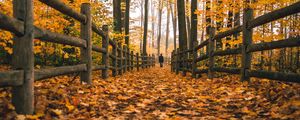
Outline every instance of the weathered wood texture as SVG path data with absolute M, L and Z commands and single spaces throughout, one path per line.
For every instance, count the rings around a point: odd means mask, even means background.
M 293 82 L 300 83 L 300 76 L 299 74 L 291 73 L 274 72 L 273 72 L 258 70 L 249 70 L 251 71 L 247 71 L 247 74 L 252 77 L 263 78 L 271 79 L 280 81 L 289 82 Z
M 91 26 L 92 24 L 91 11 L 90 4 L 88 3 L 83 3 L 81 6 L 81 14 L 83 14 L 86 16 L 85 19 L 86 20 L 81 23 L 81 28 L 80 37 L 86 41 L 86 48 L 81 48 L 80 50 L 81 56 L 81 62 L 82 64 L 86 64 L 87 68 L 87 70 L 83 72 L 80 73 L 80 79 L 82 82 L 86 82 L 88 84 L 92 84 L 92 55 L 91 57 L 92 49 L 92 30 Z
M 102 70 L 102 78 L 104 79 L 108 78 L 108 72 L 109 60 L 108 62 L 109 58 L 109 53 L 107 52 L 102 54 L 102 65 L 106 66 L 104 67 L 106 68 Z M 104 32 L 105 36 L 102 41 L 102 49 L 103 47 L 106 51 L 108 51 L 109 40 L 108 31 L 108 26 L 106 25 L 105 24 L 102 28 Z
M 213 54 L 214 53 L 215 45 L 213 38 L 215 35 L 216 29 L 212 27 L 210 29 L 210 37 L 208 46 L 208 50 L 209 64 L 208 74 L 208 78 L 211 79 L 214 77 L 212 68 L 214 67 L 215 61 Z
M 241 54 L 242 50 L 241 52 L 241 48 L 235 48 L 233 49 L 229 49 L 217 51 L 213 53 L 213 56 L 224 56 L 228 55 Z
M 196 50 L 194 46 L 193 53 L 193 57 L 192 61 L 193 59 L 192 64 L 192 77 L 195 78 L 196 78 L 196 74 L 197 76 L 196 72 L 197 68 L 197 64 L 196 60 L 198 56 L 197 50 Z M 196 41 L 194 41 L 194 45 L 196 45 L 197 47 L 198 43 L 197 41 Z M 172 53 L 173 55 L 173 52 Z
M 241 70 L 236 68 L 225 68 L 219 67 L 215 67 L 214 66 L 213 71 L 219 72 L 223 72 L 233 74 L 240 74 Z
M 92 50 L 98 52 L 103 53 L 107 53 L 107 50 L 104 48 L 94 45 L 92 45 Z
M 297 2 L 289 6 L 276 10 L 261 16 L 254 19 L 249 22 L 247 28 L 249 29 L 265 24 L 275 20 L 277 20 L 284 17 L 294 14 L 299 13 L 300 11 L 300 1 Z
M 127 51 L 127 46 L 125 45 L 123 45 L 123 59 L 124 63 L 123 61 L 124 65 L 123 63 L 124 67 L 123 65 L 123 71 L 124 73 L 127 72 L 127 58 L 128 58 L 127 54 L 128 56 Z
M 254 44 L 250 45 L 247 49 L 247 52 L 253 52 L 267 50 L 278 49 L 278 48 L 295 47 L 300 46 L 300 36 L 296 36 L 298 37 L 292 37 L 287 39 L 275 41 L 267 43 L 262 43 Z
M 117 76 L 117 67 L 118 69 L 117 62 L 118 62 L 117 59 L 118 55 L 117 57 L 117 46 L 113 46 L 112 53 L 113 57 L 114 56 L 116 57 L 112 59 L 112 65 L 114 69 L 112 71 L 112 75 L 113 77 Z
M 236 27 L 227 31 L 218 33 L 218 34 L 214 36 L 214 40 L 223 38 L 234 34 L 238 33 L 242 31 L 242 26 L 236 26 Z
M 135 52 L 131 51 L 130 56 L 131 64 L 131 68 L 129 69 L 133 70 L 134 66 L 134 53 Z
M 122 69 L 123 65 L 123 55 L 121 43 L 118 44 L 118 50 L 117 48 L 118 52 L 118 57 L 120 58 L 118 62 L 118 69 L 119 67 L 118 74 L 121 75 L 122 75 L 123 71 Z
M 139 57 L 140 59 L 139 53 L 136 53 L 136 59 L 137 71 L 139 71 L 140 65 Z
M 57 76 L 69 74 L 79 72 L 86 72 L 87 70 L 87 65 L 85 64 L 80 64 L 78 65 L 70 66 L 54 67 L 56 68 L 41 69 L 35 70 L 35 80 L 37 81 Z M 96 67 L 95 67 L 92 69 L 100 69 Z
M 253 10 L 250 8 L 245 8 L 243 13 L 244 15 L 243 19 L 243 23 L 245 23 L 245 24 L 242 29 L 243 29 L 243 33 L 242 48 L 242 55 L 241 62 L 242 66 L 241 71 L 241 81 L 249 81 L 250 79 L 250 75 L 249 77 L 246 73 L 247 70 L 250 70 L 251 64 L 251 53 L 247 52 L 246 50 L 248 46 L 252 44 L 252 40 L 253 30 L 248 28 L 246 25 L 250 24 L 249 23 L 253 18 Z
M 23 81 L 23 84 L 19 86 L 14 86 L 12 90 L 12 102 L 15 107 L 16 112 L 20 114 L 33 114 L 34 110 L 34 64 L 33 41 L 34 37 L 33 14 L 33 1 L 31 0 L 13 0 L 13 16 L 17 19 L 23 21 L 24 34 L 21 36 L 14 36 L 13 43 L 14 41 L 13 48 L 13 55 L 12 68 L 15 70 L 23 70 L 24 72 L 22 79 L 19 80 Z
M 34 27 L 34 37 L 43 41 L 57 43 L 66 45 L 70 45 L 78 47 L 86 47 L 86 41 L 82 39 L 75 37 L 65 35 L 48 31 L 49 30 L 44 30 L 40 28 L 36 27 Z M 17 36 L 21 36 L 23 35 L 24 27 L 24 22 L 21 21 L 13 18 L 11 18 L 1 13 L 0 14 L 0 28 L 6 30 L 7 30 L 13 33 Z
M 176 69 L 175 70 L 176 74 L 179 74 L 180 64 L 179 59 L 180 55 L 179 57 L 179 51 L 180 51 L 178 47 L 175 52 L 176 54 L 175 58 L 176 62 L 175 65 L 176 63 L 175 67 Z
M 24 71 L 22 70 L 15 70 L 11 71 L 5 72 L 0 72 L 0 87 L 16 86 L 19 86 L 23 84 L 25 82 L 23 81 L 24 75 Z
M 94 71 L 99 70 L 104 70 L 105 68 L 105 66 L 103 65 L 94 65 L 96 66 L 92 66 L 92 70 Z

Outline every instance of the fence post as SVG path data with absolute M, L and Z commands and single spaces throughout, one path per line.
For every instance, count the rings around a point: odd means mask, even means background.
M 144 69 L 148 67 L 146 65 L 147 59 L 147 54 L 143 54 L 143 67 Z
M 144 64 L 146 69 L 147 67 L 148 69 L 148 64 L 147 66 L 148 60 L 148 54 L 145 54 L 145 64 Z
M 104 66 L 105 67 L 102 71 L 102 78 L 104 79 L 108 78 L 108 69 L 109 63 L 108 65 L 109 61 L 108 62 L 109 58 L 108 45 L 109 44 L 108 33 L 108 27 L 107 25 L 103 25 L 103 26 L 102 28 L 105 35 L 105 38 L 102 39 L 102 49 L 103 47 L 106 51 L 106 53 L 103 53 L 102 56 L 102 63 Z
M 133 70 L 134 66 L 134 53 L 135 52 L 131 51 L 131 72 Z
M 144 53 L 142 53 L 140 54 L 141 58 L 141 67 L 143 70 L 144 66 Z
M 33 19 L 33 4 L 32 0 L 14 0 L 13 3 L 14 8 L 13 12 L 14 16 L 16 19 L 24 21 L 24 35 L 22 36 L 14 36 L 13 53 L 13 59 L 12 65 L 13 69 L 18 70 L 24 70 L 23 85 L 15 87 L 12 88 L 12 102 L 15 107 L 16 112 L 20 114 L 33 114 L 34 110 L 34 63 L 33 42 L 34 37 L 33 30 L 34 32 Z
M 144 68 L 147 68 L 147 54 L 144 54 L 144 66 L 143 64 Z
M 123 54 L 122 56 L 123 51 L 122 53 L 122 48 L 121 43 L 118 43 L 118 49 L 119 47 L 118 54 L 119 61 L 118 64 L 118 74 L 121 75 L 122 75 L 123 63 Z
M 145 68 L 148 68 L 148 64 L 147 66 L 148 62 L 148 54 L 145 54 Z
M 148 54 L 148 68 L 151 68 L 152 63 L 151 60 L 152 62 L 152 58 L 150 54 Z
M 152 53 L 151 58 L 151 67 L 153 67 L 154 62 L 153 59 L 154 61 L 153 55 Z
M 117 67 L 118 69 L 117 62 L 118 57 L 117 54 L 117 43 L 116 46 L 113 46 L 113 50 L 112 53 L 116 58 L 112 60 L 112 65 L 113 67 L 112 74 L 114 77 L 117 76 Z
M 214 77 L 213 69 L 215 60 L 214 61 L 214 57 L 213 55 L 215 47 L 214 40 L 215 33 L 215 29 L 214 27 L 210 27 L 210 34 L 209 38 L 210 36 L 209 40 L 208 49 L 209 63 L 208 74 L 208 78 L 211 79 Z
M 243 35 L 242 52 L 242 59 L 241 64 L 242 62 L 241 75 L 241 81 L 248 81 L 250 80 L 250 76 L 247 74 L 247 70 L 250 70 L 251 68 L 251 53 L 247 52 L 246 51 L 247 47 L 251 44 L 252 44 L 252 37 L 253 31 L 252 29 L 248 29 L 247 27 L 249 23 L 253 18 L 253 11 L 252 9 L 248 7 L 249 8 L 245 8 L 243 14 L 244 12 L 243 17 L 244 15 L 243 24 L 244 24 L 242 29 Z
M 196 60 L 198 56 L 196 47 L 192 48 L 193 49 L 193 53 L 192 68 L 192 77 L 195 78 L 196 78 L 197 74 L 196 73 L 197 68 L 197 64 Z M 194 46 L 198 46 L 198 41 L 194 41 Z
M 176 53 L 176 74 L 179 74 L 180 65 L 179 56 L 179 50 L 181 49 L 177 48 Z
M 148 54 L 148 68 L 152 67 L 151 66 L 151 56 L 152 55 Z
M 123 66 L 124 64 L 123 73 L 126 73 L 127 69 L 127 49 L 125 44 L 123 47 L 123 50 L 124 62 Z
M 150 69 L 152 66 L 153 61 L 152 63 L 153 58 L 151 54 L 149 54 L 149 61 L 150 59 L 149 64 Z
M 147 54 L 143 55 L 145 56 L 144 60 L 145 59 L 144 65 L 145 67 L 143 68 L 147 68 L 147 64 L 148 60 L 146 59 L 148 59 L 148 55 Z
M 185 63 L 185 59 L 189 56 L 185 54 L 183 49 L 182 51 L 180 51 L 181 67 L 182 68 L 180 68 L 182 72 L 182 76 L 186 76 L 185 66 L 186 64 Z
M 152 62 L 153 60 L 152 66 L 155 67 L 155 56 L 156 55 L 152 54 L 152 60 L 153 58 Z
M 175 71 L 174 70 L 174 66 L 172 65 L 174 65 L 173 61 L 174 53 L 174 49 L 171 53 L 171 72 Z
M 91 79 L 92 71 L 92 55 L 91 57 L 92 49 L 92 45 L 91 41 L 92 35 L 92 24 L 91 15 L 90 4 L 88 3 L 83 3 L 81 6 L 81 13 L 85 15 L 86 16 L 86 20 L 85 23 L 81 23 L 81 38 L 85 40 L 86 40 L 87 46 L 86 48 L 81 48 L 81 62 L 87 66 L 87 71 L 83 72 L 81 72 L 80 77 L 81 81 L 85 82 L 88 84 L 92 84 L 92 77 Z
M 150 54 L 148 54 L 148 67 L 150 68 L 152 64 L 151 65 L 152 61 L 151 63 L 152 59 L 152 58 Z
M 127 50 L 127 71 L 130 71 L 130 63 L 131 65 L 130 58 L 130 50 L 128 46 L 126 46 Z
M 136 53 L 136 59 L 137 71 L 139 71 L 139 53 Z

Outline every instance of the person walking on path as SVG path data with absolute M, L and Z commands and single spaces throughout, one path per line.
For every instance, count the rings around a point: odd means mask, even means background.
M 163 58 L 162 54 L 160 54 L 159 59 L 160 67 L 163 67 L 164 57 Z

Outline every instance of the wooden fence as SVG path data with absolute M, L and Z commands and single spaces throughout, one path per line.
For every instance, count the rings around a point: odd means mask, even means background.
M 14 34 L 12 71 L 4 72 L 0 72 L 0 87 L 12 87 L 12 102 L 15 107 L 17 112 L 23 114 L 32 114 L 34 111 L 34 81 L 43 80 L 47 78 L 74 73 L 80 73 L 80 80 L 89 84 L 92 84 L 92 71 L 101 70 L 102 72 L 102 78 L 106 79 L 109 75 L 107 71 L 112 70 L 112 76 L 121 75 L 128 71 L 132 71 L 135 67 L 138 71 L 141 68 L 148 68 L 155 65 L 154 55 L 139 55 L 138 53 L 134 54 L 127 46 L 122 46 L 109 38 L 108 34 L 109 34 L 108 26 L 104 25 L 101 31 L 92 21 L 90 4 L 86 3 L 81 5 L 81 13 L 74 11 L 71 7 L 67 6 L 62 2 L 58 0 L 38 0 L 41 2 L 59 11 L 63 14 L 73 18 L 81 23 L 80 38 L 65 35 L 48 31 L 33 25 L 33 4 L 32 0 L 13 0 L 13 11 L 14 19 L 0 12 L 0 29 L 7 30 Z M 73 46 L 81 48 L 81 56 L 79 65 L 58 67 L 46 69 L 34 69 L 33 39 L 39 39 L 43 41 Z M 92 65 L 92 51 L 102 53 L 102 61 L 101 65 Z M 92 32 L 94 32 L 102 37 L 102 46 L 92 45 Z M 111 54 L 108 49 L 109 44 L 113 47 Z
M 207 73 L 209 78 L 213 78 L 215 72 L 221 72 L 233 74 L 240 74 L 241 78 L 241 81 L 249 81 L 251 76 L 252 77 L 264 78 L 282 81 L 293 82 L 300 83 L 300 75 L 295 73 L 272 72 L 268 71 L 258 70 L 251 70 L 251 66 L 252 52 L 282 48 L 291 47 L 296 47 L 300 46 L 300 36 L 293 37 L 282 40 L 275 41 L 266 43 L 262 43 L 252 44 L 252 40 L 253 28 L 257 27 L 262 25 L 279 19 L 290 15 L 300 13 L 300 2 L 295 3 L 282 9 L 276 10 L 261 16 L 253 19 L 253 10 L 249 8 L 244 9 L 243 14 L 243 25 L 237 26 L 230 30 L 215 35 L 215 28 L 210 28 L 210 34 L 208 39 L 199 44 L 195 42 L 196 47 L 192 49 L 181 51 L 179 49 L 172 51 L 172 63 L 171 68 L 173 72 L 179 73 L 181 70 L 185 76 L 185 72 L 191 72 L 194 78 L 198 74 Z M 215 41 L 219 39 L 239 33 L 239 31 L 243 33 L 242 39 L 242 44 L 239 48 L 215 51 Z M 220 56 L 232 55 L 242 54 L 241 62 L 242 68 L 233 68 L 215 67 L 215 58 L 213 57 Z M 197 63 L 207 59 L 208 59 L 208 69 L 198 69 Z M 206 46 L 207 51 L 201 51 L 206 54 L 198 56 L 198 51 Z M 182 57 L 187 54 L 191 57 Z

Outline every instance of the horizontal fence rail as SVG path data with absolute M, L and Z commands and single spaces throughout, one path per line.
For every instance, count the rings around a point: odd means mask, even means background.
M 221 32 L 215 35 L 215 28 L 210 28 L 210 38 L 205 40 L 201 43 L 192 49 L 188 50 L 181 51 L 177 49 L 172 52 L 172 59 L 171 68 L 173 72 L 179 73 L 179 71 L 190 72 L 192 73 L 193 77 L 196 77 L 198 74 L 207 73 L 209 78 L 213 78 L 214 72 L 222 72 L 232 74 L 239 74 L 241 77 L 241 81 L 249 81 L 250 77 L 265 78 L 273 80 L 283 81 L 288 82 L 293 82 L 300 83 L 300 75 L 295 73 L 291 73 L 273 72 L 258 70 L 251 70 L 251 61 L 252 57 L 251 54 L 258 51 L 269 50 L 281 48 L 294 47 L 300 47 L 300 36 L 292 37 L 286 39 L 274 41 L 266 43 L 260 43 L 252 44 L 252 33 L 253 28 L 257 27 L 262 25 L 279 19 L 291 15 L 296 14 L 300 12 L 300 2 L 296 2 L 296 3 L 280 9 L 271 12 L 253 19 L 253 10 L 250 8 L 245 8 L 243 14 L 243 25 L 237 26 L 231 29 L 224 32 Z M 240 47 L 231 49 L 213 51 L 216 49 L 215 44 L 216 40 L 220 40 L 221 39 L 238 33 L 242 31 L 243 42 Z M 226 56 L 228 55 L 241 55 L 242 57 L 241 61 L 242 67 L 240 68 L 233 68 L 215 67 L 215 56 Z M 197 67 L 197 63 L 206 60 L 207 60 L 206 66 L 209 68 L 199 70 Z M 205 53 L 198 56 L 198 51 L 205 47 L 206 47 L 206 51 L 199 53 Z M 183 57 L 183 54 L 188 54 L 188 58 Z M 192 60 L 189 59 L 192 58 Z
M 34 81 L 38 81 L 53 77 L 75 73 L 79 73 L 81 81 L 92 85 L 92 71 L 101 70 L 102 78 L 108 78 L 110 69 L 113 76 L 120 75 L 128 71 L 133 71 L 135 67 L 137 71 L 141 68 L 149 68 L 155 65 L 155 56 L 146 54 L 141 55 L 130 50 L 127 44 L 123 46 L 110 38 L 109 33 L 108 26 L 104 25 L 101 30 L 95 23 L 92 22 L 91 15 L 90 4 L 84 2 L 81 6 L 81 12 L 79 13 L 59 0 L 38 0 L 41 2 L 57 10 L 63 14 L 71 17 L 81 23 L 80 38 L 48 31 L 33 25 L 33 4 L 32 0 L 13 0 L 14 12 L 16 15 L 12 18 L 0 12 L 0 29 L 8 31 L 14 34 L 15 40 L 14 38 L 13 61 L 12 70 L 10 71 L 0 72 L 0 87 L 13 87 L 12 102 L 15 107 L 17 112 L 21 114 L 32 114 L 34 110 L 34 98 L 33 87 Z M 81 50 L 80 64 L 76 65 L 41 69 L 34 69 L 33 43 L 33 39 L 38 39 L 45 42 L 48 42 L 79 47 Z M 92 59 L 91 55 L 93 50 L 98 53 L 102 53 L 102 62 L 98 65 L 92 64 Z M 102 37 L 102 46 L 96 45 L 92 45 L 92 32 L 94 32 Z M 108 46 L 112 46 L 112 51 L 108 50 Z

